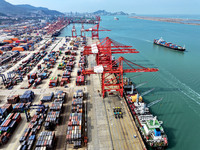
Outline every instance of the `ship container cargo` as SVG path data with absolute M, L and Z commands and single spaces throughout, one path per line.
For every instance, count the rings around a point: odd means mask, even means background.
M 75 59 L 75 57 L 74 56 L 70 56 L 69 59 L 69 61 L 74 61 Z
M 0 136 L 0 145 L 3 145 L 7 143 L 10 137 L 10 134 L 9 133 L 3 132 Z
M 41 132 L 37 140 L 36 144 L 36 148 L 45 147 L 46 147 L 47 150 L 53 150 L 54 145 L 55 141 L 55 132 L 48 131 L 44 131 L 42 132 Z
M 75 141 L 74 144 L 74 149 L 76 149 L 81 148 L 81 144 L 82 146 L 81 141 L 82 140 L 77 140 L 79 141 Z
M 67 71 L 64 71 L 63 76 L 64 77 L 70 78 L 71 76 L 71 72 Z
M 83 90 L 80 89 L 75 92 L 74 93 L 73 97 L 76 98 L 83 98 L 84 95 Z
M 39 73 L 38 76 L 38 77 L 42 79 L 42 80 L 48 78 L 48 74 L 44 72 L 43 73 Z
M 49 111 L 45 120 L 45 124 L 44 125 L 46 130 L 54 130 L 56 125 L 59 124 L 60 120 L 60 111 L 50 111 L 50 113 Z
M 74 112 L 76 113 L 71 113 L 69 119 L 68 126 L 78 126 L 82 125 L 82 113 L 80 113 Z
M 63 106 L 64 105 L 60 102 L 53 102 L 50 107 L 50 111 L 61 111 Z
M 7 44 L 6 42 L 0 42 L 0 46 L 3 46 Z
M 59 63 L 59 64 L 57 68 L 58 69 L 64 69 L 65 68 L 65 64 L 63 63 Z
M 63 101 L 64 102 L 66 98 L 66 93 L 62 91 L 58 91 L 55 95 L 55 99 L 59 99 Z
M 67 143 L 72 144 L 76 142 L 77 141 L 81 141 L 82 139 L 81 134 L 82 133 L 80 128 L 79 130 L 79 126 L 75 126 L 73 129 L 69 129 L 68 127 L 66 139 Z
M 4 43 L 9 43 L 10 44 L 14 42 L 11 40 L 3 40 Z
M 67 134 L 66 139 L 67 143 L 73 144 L 74 143 L 77 141 L 81 141 L 82 139 L 82 135 L 81 137 L 82 133 L 82 126 L 78 124 L 80 122 L 78 121 L 74 121 L 72 122 L 70 123 L 72 124 L 68 124 Z
M 34 81 L 36 85 L 38 85 L 42 83 L 42 79 L 40 78 L 36 79 L 34 80 L 36 81 Z
M 35 135 L 31 135 L 28 140 L 27 143 L 27 148 L 28 146 L 27 150 L 32 150 L 34 143 L 36 139 Z
M 28 59 L 25 60 L 25 62 L 24 60 L 20 66 L 18 66 L 17 70 L 14 71 L 19 74 L 21 75 L 19 76 L 23 76 L 25 75 L 29 72 L 30 72 L 31 69 L 33 69 L 33 67 L 37 64 L 39 60 L 46 55 L 46 52 L 37 52 L 39 53 L 35 53 Z M 31 77 L 34 78 L 36 77 Z
M 16 103 L 13 107 L 13 111 L 16 112 L 23 112 L 24 109 L 26 105 L 24 104 L 26 103 Z
M 34 83 L 34 79 L 30 79 L 29 81 L 28 79 L 29 87 Z
M 17 57 L 20 53 L 17 51 L 13 51 L 15 52 L 7 53 L 6 52 L 6 57 L 4 54 L 1 58 L 0 64 L 2 65 L 8 63 L 10 61 L 12 62 L 20 58 L 18 57 Z M 1 52 L 2 52 L 2 51 L 1 50 Z M 13 61 L 11 61 L 11 60 L 12 60 Z
M 83 73 L 82 72 L 79 68 L 79 70 L 77 70 L 77 76 L 79 76 Z
M 20 113 L 10 113 L 5 120 L 1 123 L 0 128 L 0 144 L 2 144 L 2 145 L 7 143 L 10 137 L 16 128 L 18 124 L 19 124 L 21 120 L 21 116 Z
M 53 77 L 50 79 L 49 86 L 50 86 L 54 87 L 58 85 L 59 79 L 58 81 L 58 77 Z
M 22 47 L 24 50 L 28 50 L 29 48 L 28 44 L 26 43 L 22 43 L 18 45 L 20 46 L 18 47 Z
M 38 70 L 41 69 L 41 64 L 40 64 L 37 66 Z
M 12 50 L 13 51 L 24 51 L 25 50 L 24 47 L 19 47 L 21 46 L 17 47 L 13 47 Z
M 154 39 L 154 44 L 162 46 L 175 50 L 181 51 L 185 51 L 185 47 L 183 47 L 179 45 L 173 44 L 165 41 L 161 38 L 159 39 Z
M 63 86 L 71 81 L 68 80 L 70 79 L 66 77 L 62 77 L 60 84 L 60 86 Z
M 50 58 L 44 58 L 43 60 L 46 62 L 50 61 Z
M 82 144 L 81 142 L 82 140 L 82 124 L 83 116 L 82 112 L 83 102 L 83 91 L 81 90 L 77 90 L 74 95 L 74 99 L 72 101 L 72 107 L 71 112 L 72 112 L 69 117 L 69 119 L 67 131 L 66 142 L 69 144 L 74 144 L 74 148 L 80 148 Z
M 69 51 L 68 49 L 65 53 L 65 55 L 70 55 L 71 53 L 70 49 Z
M 71 72 L 68 72 L 67 70 L 67 74 L 63 74 L 62 78 L 67 78 L 69 81 L 66 83 L 69 83 L 71 77 Z
M 51 111 L 47 113 L 47 116 L 45 120 L 47 122 L 51 122 L 58 123 L 59 121 L 60 115 L 60 111 Z
M 82 104 L 78 104 L 80 105 L 76 105 L 72 106 L 71 111 L 73 113 L 77 112 L 78 113 L 82 113 Z
M 64 47 L 60 47 L 59 50 L 64 50 L 65 48 Z
M 33 79 L 35 79 L 33 80 L 37 79 L 37 73 L 31 73 L 27 75 L 28 79 L 28 80 Z
M 4 105 L 0 107 L 1 111 L 0 116 L 1 114 L 1 120 L 7 116 L 8 114 L 12 112 L 13 108 L 11 104 L 4 104 Z
M 74 62 L 68 62 L 66 66 L 70 66 L 73 70 L 74 64 Z
M 44 123 L 45 130 L 51 130 L 51 131 L 55 130 L 55 128 L 58 123 L 56 123 L 56 119 L 55 118 L 51 118 L 51 121 L 47 122 Z
M 76 56 L 78 54 L 76 52 L 72 51 L 71 54 L 72 56 Z
M 70 58 L 69 56 L 69 62 L 74 62 L 75 58 L 76 57 L 71 56 Z
M 85 77 L 83 76 L 77 76 L 76 79 L 76 85 L 78 86 L 85 85 Z
M 83 98 L 74 98 L 72 101 L 72 106 L 82 105 L 83 101 Z
M 70 66 L 66 66 L 66 70 L 70 72 L 72 72 L 72 67 Z
M 33 91 L 32 91 L 28 90 L 30 91 L 25 91 L 25 93 L 21 96 L 20 97 L 20 102 L 23 103 L 32 102 L 33 101 L 35 96 Z
M 9 51 L 12 50 L 13 46 L 9 45 L 4 45 L 6 46 L 2 46 L 1 49 L 1 50 L 5 51 Z
M 53 91 L 52 93 L 45 96 L 42 96 L 44 97 L 40 100 L 44 103 L 45 102 L 51 102 L 54 96 L 54 95 Z
M 19 140 L 20 143 L 22 143 L 22 145 L 28 145 L 28 146 L 33 144 L 35 140 L 36 135 L 40 129 L 44 119 L 43 117 L 44 116 L 39 114 L 44 113 L 48 112 L 47 111 L 46 109 L 45 112 L 36 112 L 32 118 L 29 124 L 28 123 L 28 128 L 25 129 L 22 135 Z

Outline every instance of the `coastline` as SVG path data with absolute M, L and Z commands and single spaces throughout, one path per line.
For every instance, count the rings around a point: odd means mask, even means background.
M 200 25 L 200 20 L 198 19 L 199 20 L 195 19 L 187 19 L 173 18 L 169 18 L 155 17 L 140 16 L 131 16 L 130 18 L 140 19 L 145 20 L 157 21 L 164 22 L 177 23 L 181 24 L 196 25 Z M 192 23 L 192 21 L 199 21 L 199 23 Z

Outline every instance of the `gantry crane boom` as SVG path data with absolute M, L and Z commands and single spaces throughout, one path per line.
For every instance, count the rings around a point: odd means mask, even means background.
M 100 20 L 101 20 L 99 16 L 96 18 L 98 19 L 98 23 L 94 26 L 88 29 L 85 29 L 86 32 L 91 32 L 92 34 L 92 39 L 96 38 L 99 39 L 99 31 L 110 31 L 112 30 L 105 29 L 101 28 L 103 29 L 100 29 L 100 25 L 98 24 L 100 24 Z
M 119 91 L 121 96 L 123 96 L 123 73 L 127 73 L 144 72 L 156 72 L 159 70 L 156 68 L 147 68 L 131 62 L 127 60 L 122 57 L 118 57 L 120 58 L 116 60 L 110 65 L 104 66 L 102 72 L 96 72 L 94 68 L 92 69 L 86 69 L 81 72 L 85 75 L 96 74 L 102 74 L 102 91 L 103 97 L 105 96 L 105 92 L 114 91 Z M 123 69 L 123 63 L 129 66 L 132 69 Z M 114 74 L 114 76 L 110 76 Z M 117 64 L 117 67 L 113 67 L 116 66 Z M 113 88 L 110 88 L 111 87 Z
M 83 55 L 88 55 L 95 54 L 96 56 L 96 62 L 97 66 L 95 68 L 82 70 L 82 74 L 84 75 L 97 74 L 97 73 L 102 75 L 101 76 L 102 82 L 101 80 L 102 96 L 104 97 L 106 92 L 113 91 L 117 91 L 119 92 L 122 97 L 123 95 L 123 85 L 124 87 L 123 78 L 123 74 L 125 73 L 146 72 L 156 72 L 159 70 L 156 68 L 147 68 L 134 63 L 122 57 L 120 57 L 116 60 L 114 60 L 112 54 L 136 53 L 140 53 L 135 49 L 132 49 L 132 46 L 128 46 L 120 43 L 113 40 L 108 37 L 104 38 L 104 39 L 89 46 L 85 46 L 84 48 Z M 125 64 L 128 67 L 124 68 Z M 98 28 L 98 25 L 94 26 Z

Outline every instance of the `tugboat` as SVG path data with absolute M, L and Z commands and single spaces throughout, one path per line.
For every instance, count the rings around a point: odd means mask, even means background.
M 169 42 L 164 41 L 162 38 L 162 37 L 159 39 L 154 39 L 154 44 L 166 47 L 172 49 L 180 51 L 185 51 L 185 45 L 184 47 L 174 44 L 173 44 Z

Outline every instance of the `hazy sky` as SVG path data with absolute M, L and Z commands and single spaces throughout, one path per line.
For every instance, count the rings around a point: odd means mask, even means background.
M 5 0 L 13 4 L 30 4 L 34 6 L 38 6 L 45 7 L 63 12 L 77 11 L 78 12 L 92 12 L 100 9 L 104 9 L 108 11 L 122 11 L 130 13 L 145 14 L 200 14 L 200 0 Z

